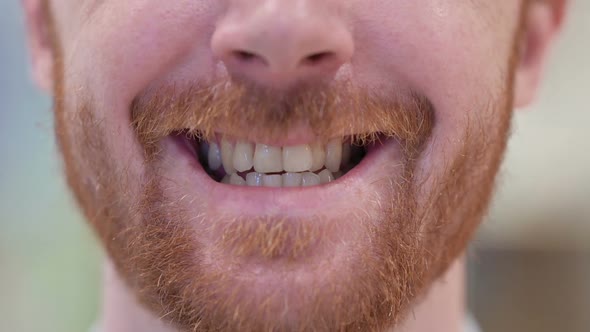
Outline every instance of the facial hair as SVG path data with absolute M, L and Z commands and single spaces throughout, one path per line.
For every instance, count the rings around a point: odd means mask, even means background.
M 472 120 L 464 130 L 461 151 L 452 157 L 424 200 L 417 200 L 421 184 L 415 177 L 416 162 L 428 140 L 435 122 L 433 107 L 424 96 L 412 93 L 381 96 L 343 84 L 314 91 L 306 88 L 282 94 L 280 99 L 262 88 L 224 82 L 195 84 L 183 88 L 167 87 L 138 96 L 130 110 L 133 128 L 145 159 L 144 178 L 129 178 L 122 161 L 110 159 L 112 144 L 107 138 L 110 131 L 98 117 L 97 104 L 88 96 L 77 96 L 77 105 L 68 107 L 59 40 L 52 28 L 56 59 L 54 63 L 56 135 L 63 158 L 68 182 L 81 208 L 128 286 L 153 313 L 181 329 L 198 331 L 273 330 L 282 331 L 381 330 L 396 325 L 432 281 L 441 275 L 464 248 L 488 206 L 508 136 L 511 111 L 513 74 L 518 52 L 515 48 L 503 92 L 490 112 L 498 115 L 490 124 Z M 239 281 L 231 267 L 223 272 L 208 267 L 201 258 L 206 249 L 191 225 L 194 219 L 179 202 L 167 196 L 162 184 L 164 166 L 160 157 L 162 139 L 176 132 L 210 139 L 218 123 L 224 123 L 230 128 L 250 127 L 261 136 L 272 139 L 298 122 L 310 125 L 318 136 L 352 135 L 361 141 L 373 141 L 372 133 L 379 132 L 398 141 L 403 148 L 402 178 L 381 180 L 385 197 L 381 220 L 370 220 L 360 214 L 349 216 L 364 227 L 354 258 L 337 272 L 339 278 L 330 278 L 331 274 L 313 284 L 291 284 L 292 288 L 242 296 L 249 284 Z M 282 220 L 261 216 L 259 220 L 233 220 L 220 229 L 220 251 L 240 260 L 254 257 L 300 267 L 316 243 L 327 240 L 330 232 L 316 227 L 313 220 Z M 142 182 L 142 197 L 133 197 L 127 188 L 136 181 Z M 220 220 L 204 220 L 200 223 L 223 224 Z M 236 106 L 244 107 L 244 112 L 236 116 Z

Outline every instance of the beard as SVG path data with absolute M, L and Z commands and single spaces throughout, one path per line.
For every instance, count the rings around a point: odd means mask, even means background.
M 126 160 L 113 160 L 116 139 L 101 115 L 100 105 L 88 96 L 71 97 L 66 89 L 61 53 L 57 37 L 54 32 L 56 137 L 63 157 L 68 183 L 85 215 L 123 279 L 144 306 L 181 330 L 209 331 L 264 330 L 282 331 L 383 330 L 396 325 L 466 246 L 488 207 L 507 140 L 511 115 L 513 74 L 518 52 L 516 46 L 505 84 L 485 114 L 494 114 L 493 121 L 468 120 L 462 130 L 461 149 L 442 164 L 427 190 L 423 185 L 428 174 L 419 177 L 418 162 L 429 142 L 435 122 L 435 109 L 426 97 L 410 92 L 377 93 L 360 89 L 347 82 L 319 88 L 302 86 L 294 90 L 278 92 L 238 82 L 203 82 L 182 87 L 157 87 L 136 97 L 129 110 L 130 123 L 142 161 L 141 173 L 130 172 Z M 277 213 L 237 217 L 211 212 L 204 196 L 186 197 L 180 185 L 168 179 L 173 162 L 166 154 L 171 135 L 210 140 L 221 124 L 226 131 L 240 132 L 247 128 L 258 137 L 273 141 L 296 124 L 306 124 L 319 138 L 347 136 L 365 145 L 384 138 L 396 140 L 400 148 L 399 164 L 383 165 L 383 175 L 371 185 L 373 196 L 357 199 L 374 202 L 336 217 L 320 213 L 303 217 Z M 252 277 L 252 270 L 264 270 L 260 277 Z

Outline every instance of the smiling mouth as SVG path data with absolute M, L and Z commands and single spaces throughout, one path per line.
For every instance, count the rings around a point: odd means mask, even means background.
M 275 146 L 218 136 L 215 140 L 209 141 L 197 139 L 185 138 L 191 149 L 206 173 L 215 181 L 219 183 L 236 186 L 285 188 L 310 187 L 329 184 L 345 175 L 359 164 L 369 151 L 379 144 L 379 140 L 369 144 L 352 141 L 351 137 L 335 138 L 324 143 L 318 142 L 307 144 L 284 146 Z

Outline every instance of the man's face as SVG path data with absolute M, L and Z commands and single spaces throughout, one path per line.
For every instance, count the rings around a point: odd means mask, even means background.
M 118 0 L 93 1 L 55 0 L 49 4 L 53 55 L 56 131 L 71 189 L 124 280 L 142 302 L 158 316 L 181 328 L 221 330 L 295 330 L 382 329 L 396 324 L 461 252 L 487 208 L 508 135 L 513 99 L 513 84 L 524 5 L 520 1 L 426 0 L 404 1 L 329 0 L 206 0 L 192 1 Z

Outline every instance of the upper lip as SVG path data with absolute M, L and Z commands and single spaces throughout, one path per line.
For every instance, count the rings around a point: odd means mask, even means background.
M 301 126 L 288 131 L 288 132 L 275 135 L 261 135 L 260 133 L 244 131 L 237 133 L 221 128 L 215 131 L 214 137 L 204 139 L 206 140 L 219 142 L 223 136 L 230 139 L 233 141 L 244 141 L 273 146 L 294 146 L 314 143 L 321 139 L 332 138 L 341 138 L 350 136 L 355 134 L 348 133 L 346 134 L 325 136 L 321 138 L 317 135 L 307 126 Z

